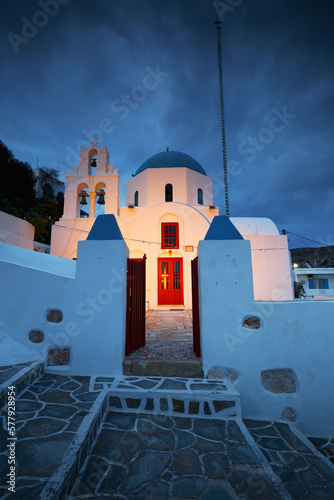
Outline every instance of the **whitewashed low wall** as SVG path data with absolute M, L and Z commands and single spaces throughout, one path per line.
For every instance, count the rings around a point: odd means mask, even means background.
M 33 225 L 24 220 L 11 215 L 4 212 L 0 211 L 0 242 L 28 249 L 33 250 L 35 229 Z
M 334 303 L 313 301 L 269 302 L 254 302 L 252 295 L 249 241 L 201 241 L 199 253 L 199 280 L 202 356 L 204 372 L 206 376 L 214 366 L 231 370 L 237 378 L 235 384 L 241 396 L 242 417 L 280 420 L 285 408 L 290 408 L 297 419 L 295 423 L 307 436 L 334 436 Z M 265 389 L 262 381 L 263 371 L 282 369 L 295 375 L 295 392 L 286 392 L 284 388 L 286 380 L 281 379 L 278 384 L 284 391 L 275 393 Z M 259 318 L 260 328 L 253 329 L 241 325 L 248 316 Z
M 55 256 L 51 256 L 0 243 L 0 273 L 3 285 L 0 289 L 1 332 L 27 348 L 38 357 L 46 359 L 49 350 L 55 347 L 70 349 L 70 364 L 62 366 L 51 366 L 49 370 L 66 374 L 83 375 L 122 375 L 125 345 L 126 266 L 128 250 L 124 240 L 94 241 L 79 242 L 78 257 L 77 262 Z M 62 311 L 62 321 L 55 323 L 47 320 L 47 309 Z M 44 340 L 36 344 L 28 339 L 32 331 L 42 332 L 34 336 L 44 335 Z

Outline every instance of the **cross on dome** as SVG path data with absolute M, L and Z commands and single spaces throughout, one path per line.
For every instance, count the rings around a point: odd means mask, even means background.
M 91 142 L 92 145 L 98 145 L 99 143 L 95 137 L 94 141 Z

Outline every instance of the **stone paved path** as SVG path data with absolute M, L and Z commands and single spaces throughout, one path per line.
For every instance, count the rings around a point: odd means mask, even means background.
M 242 421 L 209 420 L 157 415 L 153 416 L 140 414 L 117 414 L 109 411 L 96 443 L 74 490 L 72 499 L 96 498 L 107 498 L 137 500 L 154 499 L 167 499 L 178 500 L 192 498 L 206 500 L 241 500 L 310 499 L 332 500 L 334 492 L 334 472 L 318 458 L 314 456 L 309 448 L 291 432 L 287 424 L 251 421 L 246 421 L 260 447 L 252 446 L 252 439 Z
M 158 340 L 160 341 L 165 340 L 169 340 L 175 342 L 192 343 L 192 337 L 193 331 L 192 324 L 192 320 L 187 310 L 172 311 L 160 310 L 154 310 L 146 319 L 146 337 L 147 341 Z
M 146 317 L 146 344 L 145 346 L 130 354 L 129 358 L 136 359 L 169 359 L 182 360 L 195 359 L 196 357 L 193 351 L 193 337 L 192 320 L 187 310 L 170 311 L 168 310 L 155 310 Z
M 190 396 L 200 401 L 210 398 L 210 384 L 214 383 L 211 398 L 226 400 L 228 383 L 224 381 L 127 377 L 117 379 L 112 377 L 87 377 L 44 374 L 32 362 L 32 376 L 22 379 L 21 372 L 26 375 L 27 365 L 8 367 L 0 372 L 7 373 L 11 384 L 16 373 L 22 392 L 16 400 L 16 490 L 14 495 L 7 490 L 8 454 L 7 405 L 2 409 L 0 417 L 0 498 L 24 500 L 81 499 L 113 498 L 117 500 L 182 499 L 192 498 L 208 500 L 256 500 L 261 499 L 332 500 L 334 496 L 334 467 L 329 460 L 333 455 L 333 439 L 305 438 L 293 424 L 236 418 L 232 414 L 228 417 L 208 412 L 204 402 L 202 413 L 195 415 L 191 406 L 185 403 L 188 415 L 179 416 L 188 395 L 182 392 L 185 388 L 195 393 Z M 140 404 L 140 399 L 145 399 L 145 405 Z M 117 399 L 124 402 L 121 408 Z M 317 445 L 323 455 L 313 446 Z M 5 380 L 0 389 L 7 385 Z
M 43 374 L 41 378 L 29 387 L 16 401 L 15 415 L 17 440 L 15 449 L 17 461 L 16 472 L 16 480 L 17 490 L 15 494 L 15 499 L 26 498 L 36 499 L 47 484 L 50 477 L 58 468 L 65 452 L 75 437 L 77 430 L 98 396 L 98 393 L 89 393 L 89 377 L 72 377 L 61 375 Z M 8 439 L 6 411 L 2 411 L 0 418 L 1 422 L 0 431 L 0 498 L 11 498 L 12 493 L 6 491 L 6 475 L 8 471 Z

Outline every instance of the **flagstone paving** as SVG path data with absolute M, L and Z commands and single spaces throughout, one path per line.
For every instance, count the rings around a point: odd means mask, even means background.
M 211 379 L 199 379 L 179 377 L 148 377 L 125 376 L 121 377 L 99 377 L 91 379 L 91 390 L 107 389 L 109 394 L 108 401 L 109 408 L 114 411 L 127 412 L 163 414 L 181 416 L 194 416 L 208 418 L 218 418 L 241 417 L 240 397 L 239 393 L 232 383 L 227 380 Z
M 193 331 L 192 320 L 187 310 L 172 311 L 164 310 L 155 310 L 146 317 L 146 341 L 157 340 L 170 340 L 176 342 L 192 343 L 192 337 Z
M 193 333 L 192 320 L 187 310 L 179 310 L 175 311 L 165 310 L 153 310 L 146 318 L 146 345 L 127 356 L 131 359 L 168 359 L 183 360 L 196 359 L 193 349 Z
M 281 499 L 280 492 L 284 489 L 279 480 L 276 485 L 268 475 L 263 463 L 250 447 L 244 435 L 236 421 L 220 421 L 163 416 L 155 416 L 127 414 L 116 414 L 111 412 L 107 414 L 103 427 L 82 475 L 74 491 L 73 499 L 96 498 L 124 498 L 133 500 L 156 499 L 160 498 L 184 499 L 188 498 L 217 499 L 258 498 L 260 491 L 266 499 Z
M 309 449 L 289 428 L 287 424 L 279 423 L 246 421 L 259 443 L 259 447 L 255 446 L 242 420 L 207 420 L 173 416 L 133 414 L 118 414 L 108 412 L 96 443 L 74 490 L 72 499 L 97 498 L 110 498 L 138 500 L 153 499 L 182 499 L 193 498 L 206 500 L 237 499 L 280 499 L 284 498 L 303 499 L 332 499 L 334 491 L 334 471 Z
M 309 438 L 312 443 L 320 452 L 334 464 L 334 438 Z
M 265 456 L 276 475 L 281 478 L 287 491 L 288 491 L 292 498 L 304 499 L 319 498 L 334 498 L 334 470 L 330 468 L 313 453 L 312 444 L 306 440 L 304 436 L 296 430 L 292 432 L 287 424 L 280 422 L 271 422 L 245 419 L 244 423 L 258 446 Z
M 65 452 L 74 438 L 80 425 L 92 406 L 99 393 L 89 393 L 89 377 L 74 377 L 59 375 L 44 374 L 17 398 L 15 408 L 16 435 L 15 448 L 17 460 L 16 475 L 17 490 L 14 498 L 36 498 L 46 485 L 50 477 L 60 465 Z M 8 450 L 7 445 L 10 441 L 7 430 L 6 408 L 1 414 L 0 441 L 0 496 L 4 494 L 3 498 L 9 497 L 11 493 L 5 494 L 8 468 Z
M 16 489 L 14 495 L 8 491 L 8 455 L 7 405 L 1 411 L 0 442 L 0 498 L 34 500 L 38 498 L 48 500 L 112 498 L 118 500 L 179 499 L 194 498 L 208 500 L 309 499 L 332 500 L 334 496 L 334 466 L 330 461 L 333 456 L 333 439 L 306 438 L 290 423 L 249 420 L 233 416 L 233 411 L 225 418 L 224 411 L 230 411 L 223 402 L 239 399 L 237 391 L 228 381 L 203 379 L 144 377 L 86 377 L 44 373 L 35 381 L 36 364 L 31 363 L 32 384 L 16 399 Z M 9 382 L 13 380 L 13 374 L 20 380 L 20 372 L 27 376 L 27 365 L 6 367 Z M 200 411 L 194 416 L 190 400 L 199 402 Z

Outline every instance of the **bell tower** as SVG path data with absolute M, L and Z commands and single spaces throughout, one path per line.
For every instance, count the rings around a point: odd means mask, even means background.
M 95 139 L 86 149 L 80 147 L 80 155 L 79 166 L 74 166 L 72 174 L 68 169 L 66 177 L 66 182 L 64 208 L 63 218 L 82 218 L 85 207 L 89 204 L 89 209 L 88 218 L 95 218 L 98 214 L 96 208 L 96 200 L 101 205 L 105 205 L 105 209 L 104 213 L 117 215 L 120 207 L 120 180 L 118 172 L 109 161 L 109 153 L 106 147 L 102 148 L 98 146 L 99 142 Z
M 86 148 L 80 147 L 80 153 L 79 166 L 75 165 L 72 172 L 67 169 L 64 199 L 64 212 L 60 220 L 52 227 L 51 248 L 51 254 L 72 258 L 76 255 L 77 241 L 85 239 L 97 216 L 104 213 L 118 216 L 120 207 L 120 177 L 116 168 L 111 164 L 107 147 L 99 148 L 99 143 L 96 139 Z

